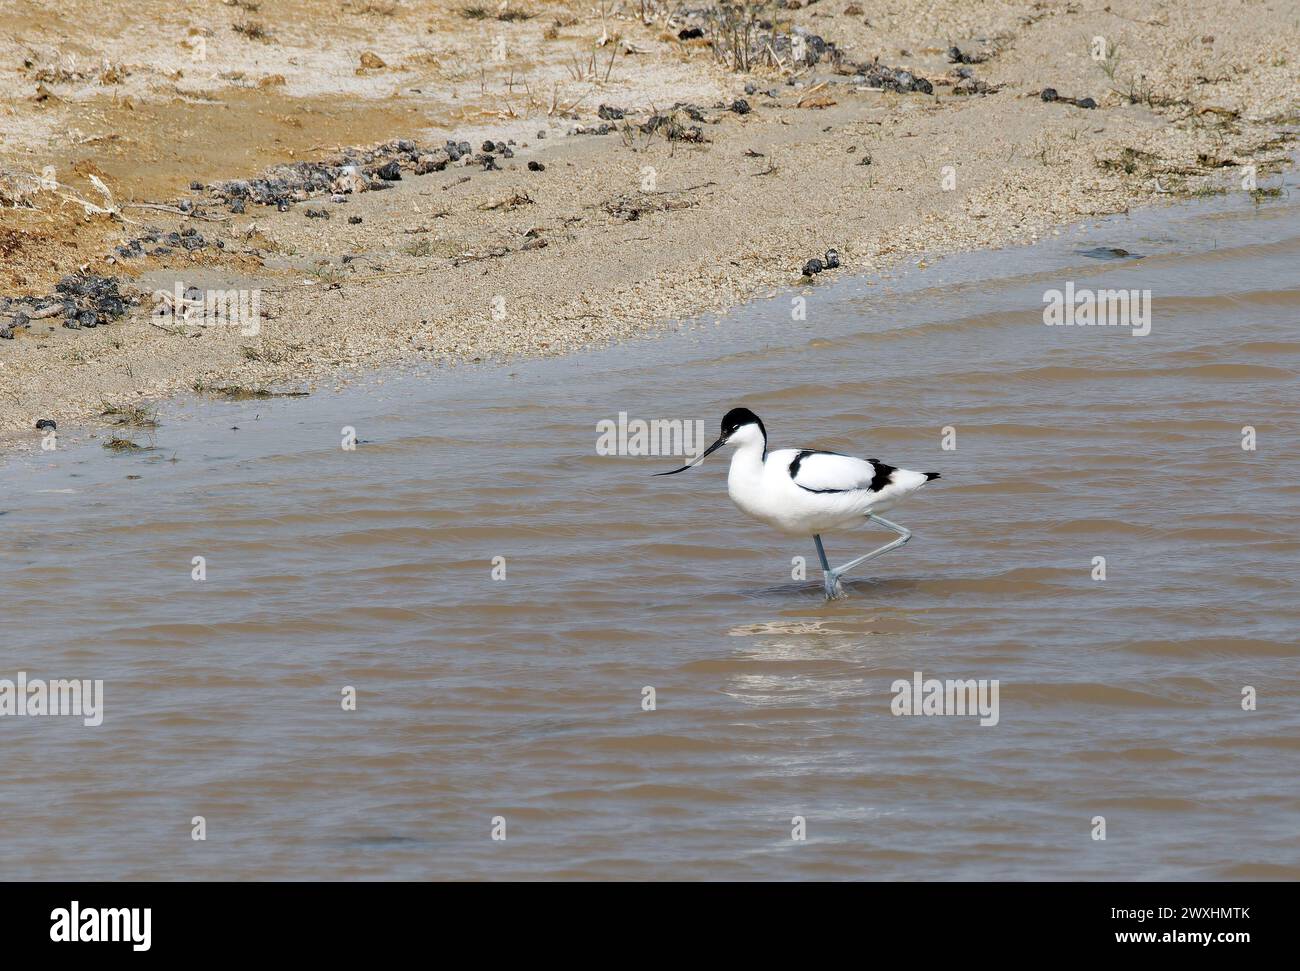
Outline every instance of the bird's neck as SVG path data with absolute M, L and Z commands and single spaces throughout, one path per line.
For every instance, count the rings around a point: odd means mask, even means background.
M 755 475 L 761 474 L 765 459 L 766 451 L 766 441 L 764 437 L 756 440 L 739 444 L 733 454 L 729 471 L 732 476 Z

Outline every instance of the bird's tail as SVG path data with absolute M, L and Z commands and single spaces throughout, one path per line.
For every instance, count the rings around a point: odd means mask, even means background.
M 929 472 L 923 473 L 925 476 L 927 481 L 941 478 L 941 474 L 937 472 Z

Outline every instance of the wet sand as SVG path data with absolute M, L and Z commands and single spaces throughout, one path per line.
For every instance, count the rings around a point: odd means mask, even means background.
M 6 455 L 0 574 L 6 597 L 0 675 L 105 679 L 104 725 L 91 729 L 70 718 L 3 718 L 7 773 L 0 800 L 7 877 L 18 879 L 451 879 L 1294 880 L 1300 878 L 1296 613 L 1297 489 L 1300 217 L 1293 194 L 1263 207 L 1236 196 L 1105 219 L 1033 245 L 819 284 L 799 322 L 785 297 L 753 303 L 720 324 L 698 319 L 674 334 L 553 359 L 399 374 L 384 369 L 338 395 L 231 403 L 186 396 L 162 402 L 158 427 L 129 432 L 145 451 L 107 451 L 103 430 L 69 428 L 55 453 L 32 447 Z M 814 551 L 742 517 L 725 496 L 725 452 L 677 478 L 652 478 L 676 458 L 597 454 L 598 422 L 618 416 L 716 420 L 742 402 L 764 417 L 775 446 L 814 445 L 944 473 L 892 515 L 915 539 L 849 579 L 847 599 L 825 604 L 818 578 L 792 579 L 793 559 Z M 1083 287 L 1152 289 L 1152 332 L 1043 326 L 1043 292 L 1071 280 Z M 891 685 L 916 673 L 1000 681 L 1000 720 L 891 715 Z M 881 540 L 869 528 L 828 535 L 831 555 L 846 558 Z M 357 689 L 357 711 L 341 709 L 342 687 Z M 1257 449 L 1241 448 L 1244 425 L 1258 429 Z M 195 815 L 206 818 L 206 842 L 190 838 Z M 1257 709 L 1242 710 L 1242 687 L 1258 691 Z M 192 580 L 193 556 L 206 557 L 206 580 Z M 793 817 L 805 819 L 807 840 L 791 840 Z M 356 429 L 357 449 L 341 449 L 343 427 Z M 1107 840 L 1092 839 L 1095 816 L 1107 819 Z M 644 687 L 656 689 L 656 710 L 642 710 Z M 498 815 L 509 839 L 490 837 Z
M 39 320 L 0 346 L 0 427 L 14 432 L 42 418 L 84 420 L 113 405 L 149 400 L 192 386 L 335 388 L 374 367 L 469 362 L 555 354 L 628 338 L 705 311 L 724 313 L 756 295 L 817 289 L 799 276 L 806 261 L 836 247 L 844 276 L 889 267 L 927 265 L 939 254 L 1033 241 L 1080 220 L 1201 193 L 1242 190 L 1243 165 L 1255 164 L 1260 187 L 1276 186 L 1294 126 L 1297 49 L 1292 12 L 1224 3 L 1137 4 L 1125 14 L 1024 4 L 908 4 L 858 15 L 828 1 L 773 13 L 778 31 L 801 27 L 835 43 L 845 57 L 794 70 L 776 63 L 738 72 L 721 63 L 708 39 L 679 40 L 676 22 L 637 23 L 638 4 L 620 4 L 605 18 L 568 3 L 516 4 L 528 19 L 468 21 L 457 6 L 360 5 L 323 14 L 315 4 L 263 2 L 256 12 L 233 4 L 176 13 L 160 2 L 98 12 L 108 28 L 88 39 L 73 16 L 40 17 L 31 3 L 7 6 L 1 54 L 17 67 L 0 84 L 6 118 L 0 169 L 32 175 L 53 164 L 64 193 L 103 203 L 88 176 L 105 181 L 128 222 L 83 214 L 65 198 L 39 193 L 23 208 L 0 211 L 5 294 L 46 294 L 59 277 L 82 264 L 134 286 L 142 303 L 131 316 L 90 331 Z M 515 142 L 499 172 L 475 165 L 401 179 L 392 190 L 231 214 L 188 183 L 254 177 L 268 164 L 319 157 L 392 137 Z M 145 317 L 153 292 L 180 281 L 205 288 L 262 290 L 264 322 L 257 336 L 209 327 L 192 336 L 153 327 Z M 600 103 L 626 108 L 631 126 L 680 100 L 699 107 L 702 142 L 673 141 L 627 128 L 605 135 L 568 134 L 597 124 Z M 108 262 L 104 255 L 146 226 L 198 228 L 214 245 L 195 254 Z M 932 81 L 933 94 L 872 90 L 852 73 L 874 58 Z M 957 95 L 951 45 L 984 60 L 966 66 L 992 93 Z M 125 199 L 175 203 L 188 198 L 219 222 L 125 207 Z M 1043 88 L 1099 103 L 1094 110 L 1039 97 Z M 1106 38 L 1108 58 L 1091 58 L 1092 37 Z M 205 60 L 195 67 L 193 37 L 206 38 Z M 307 219 L 306 209 L 325 207 L 331 219 Z M 737 97 L 750 103 L 746 115 L 728 109 Z M 270 37 L 249 37 L 250 20 Z

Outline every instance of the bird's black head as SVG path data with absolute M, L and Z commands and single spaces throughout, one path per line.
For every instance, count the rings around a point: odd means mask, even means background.
M 751 411 L 745 408 L 733 408 L 722 419 L 720 437 L 693 461 L 677 469 L 655 475 L 673 475 L 682 472 L 703 461 L 705 457 L 727 444 L 762 444 L 764 460 L 766 457 L 766 431 L 760 419 Z M 742 429 L 750 429 L 740 433 L 736 440 L 732 442 L 732 436 Z M 757 437 L 753 430 L 757 428 Z
M 765 440 L 766 438 L 766 431 L 760 418 L 747 408 L 732 408 L 723 418 L 721 424 L 721 437 L 725 440 L 739 428 L 751 424 L 757 425 Z

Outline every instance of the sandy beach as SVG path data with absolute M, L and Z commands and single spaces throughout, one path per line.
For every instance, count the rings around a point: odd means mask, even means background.
M 419 361 L 459 363 L 558 353 L 643 333 L 781 291 L 814 294 L 822 279 L 907 265 L 923 270 L 945 253 L 1034 241 L 1070 223 L 1192 196 L 1252 190 L 1264 202 L 1288 160 L 1296 123 L 1300 34 L 1293 5 L 1225 2 L 1102 4 L 759 3 L 737 16 L 711 5 L 526 3 L 486 4 L 214 2 L 191 11 L 148 0 L 123 11 L 75 1 L 52 16 L 23 1 L 0 5 L 0 334 L 0 430 L 31 429 L 37 420 L 90 421 L 106 409 L 194 388 L 236 394 L 335 387 L 373 366 Z M 209 326 L 152 314 L 175 288 L 258 293 L 257 326 Z M 267 199 L 231 186 L 283 178 Z M 802 271 L 833 248 L 840 264 L 820 275 Z M 92 16 L 104 27 L 90 35 L 79 25 Z

